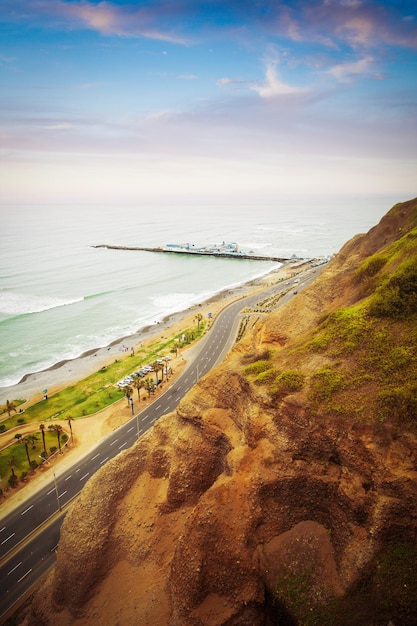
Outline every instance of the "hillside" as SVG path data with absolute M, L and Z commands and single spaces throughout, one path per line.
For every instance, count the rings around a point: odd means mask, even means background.
M 64 626 L 141 624 L 158 626 L 350 625 L 411 626 L 417 620 L 417 199 L 394 206 L 376 227 L 348 242 L 311 287 L 252 327 L 220 366 L 199 381 L 173 413 L 162 418 L 135 447 L 119 455 L 91 479 L 67 515 L 62 528 L 56 567 L 35 597 L 26 618 L 26 624 Z

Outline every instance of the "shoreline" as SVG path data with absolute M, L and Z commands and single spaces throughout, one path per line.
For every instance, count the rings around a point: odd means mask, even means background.
M 5 404 L 7 400 L 25 400 L 25 406 L 41 400 L 43 396 L 43 390 L 48 388 L 48 396 L 69 385 L 79 381 L 112 362 L 124 354 L 130 352 L 132 348 L 136 351 L 145 349 L 148 344 L 157 340 L 159 334 L 163 338 L 165 333 L 176 334 L 176 327 L 190 324 L 197 311 L 208 314 L 209 308 L 214 320 L 218 312 L 228 304 L 241 297 L 264 287 L 266 282 L 275 283 L 284 278 L 289 270 L 288 264 L 283 264 L 278 268 L 272 269 L 271 272 L 231 288 L 226 288 L 204 301 L 177 312 L 166 315 L 163 319 L 152 325 L 147 325 L 133 333 L 115 340 L 106 346 L 87 350 L 80 355 L 71 359 L 64 359 L 40 371 L 27 373 L 16 384 L 5 387 L 0 387 L 0 403 Z

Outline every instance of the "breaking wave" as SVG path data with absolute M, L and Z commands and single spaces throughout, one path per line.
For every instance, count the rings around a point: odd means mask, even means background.
M 0 313 L 7 316 L 14 317 L 28 314 L 37 313 L 58 307 L 70 305 L 81 301 L 85 298 L 66 299 L 47 296 L 39 296 L 32 294 L 17 293 L 15 292 L 4 291 L 0 293 Z

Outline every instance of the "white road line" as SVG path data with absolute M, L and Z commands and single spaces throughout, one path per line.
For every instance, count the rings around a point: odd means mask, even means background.
M 2 532 L 7 528 L 5 527 L 4 527 L 0 529 L 0 532 Z
M 15 571 L 22 563 L 23 562 L 19 562 L 18 564 L 9 571 L 7 575 L 9 575 Z
M 32 572 L 32 569 L 30 569 L 16 582 L 20 583 L 26 576 Z
M 52 488 L 51 490 L 47 492 L 47 495 L 49 495 L 55 491 L 55 488 Z
M 114 445 L 118 440 L 119 439 L 115 439 L 114 441 L 110 443 L 110 446 Z
M 69 475 L 69 476 L 65 478 L 65 481 L 69 480 L 72 476 L 73 475 Z
M 109 461 L 109 457 L 107 457 L 101 461 L 100 460 L 100 464 L 104 464 L 108 459 Z
M 81 468 L 78 468 L 76 471 L 76 473 L 80 471 Z
M 161 408 L 161 404 L 160 404 L 156 406 L 155 409 L 160 409 Z
M 11 535 L 4 540 L 2 541 L 0 545 L 3 545 L 5 543 L 15 535 L 15 533 L 12 533 Z
M 134 428 L 133 425 L 131 428 L 127 430 L 127 432 L 131 432 Z
M 60 498 L 64 496 L 67 492 L 67 490 L 65 490 L 61 495 L 60 493 L 58 497 Z
M 28 512 L 32 507 L 33 509 L 33 505 L 30 505 L 28 508 L 21 512 L 21 515 L 23 515 Z
M 100 457 L 100 453 L 97 453 L 94 457 L 93 456 L 91 460 L 95 460 L 99 455 Z
M 89 472 L 86 473 L 86 474 L 79 479 L 81 481 L 85 479 L 89 474 Z
M 119 450 L 128 444 L 126 443 L 128 442 L 124 442 L 123 444 L 118 447 Z

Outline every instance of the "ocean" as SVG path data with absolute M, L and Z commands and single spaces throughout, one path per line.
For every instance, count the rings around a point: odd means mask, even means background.
M 278 266 L 271 262 L 171 255 L 140 251 L 123 251 L 93 248 L 99 244 L 155 247 L 171 243 L 187 243 L 201 245 L 235 241 L 243 251 L 253 250 L 255 254 L 282 257 L 325 257 L 336 253 L 348 239 L 358 233 L 367 232 L 395 204 L 389 200 L 354 198 L 350 200 L 317 203 L 283 200 L 275 205 L 262 206 L 146 205 L 96 206 L 1 206 L 0 264 L 0 388 L 16 384 L 26 374 L 40 371 L 62 360 L 76 357 L 88 350 L 104 346 L 162 319 L 170 313 L 181 311 L 222 291 L 266 274 Z

